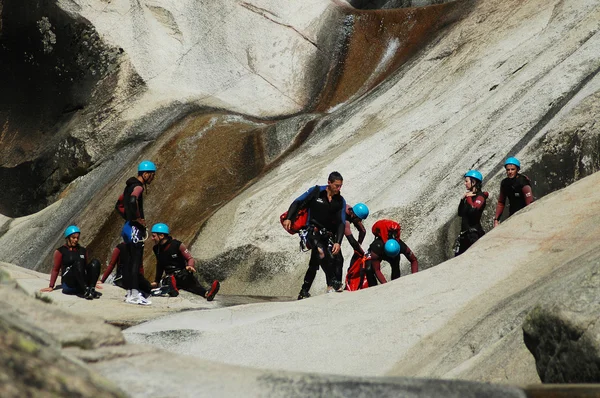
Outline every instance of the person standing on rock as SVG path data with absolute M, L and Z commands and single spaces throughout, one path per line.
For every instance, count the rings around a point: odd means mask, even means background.
M 363 203 L 358 203 L 354 206 L 346 205 L 345 211 L 346 217 L 344 235 L 354 250 L 354 252 L 350 264 L 353 264 L 357 258 L 364 256 L 364 251 L 361 246 L 366 235 L 366 230 L 362 222 L 364 220 L 369 216 L 369 208 Z M 342 278 L 344 257 L 340 248 L 340 252 L 336 259 L 334 271 L 334 289 L 339 292 L 343 291 L 343 287 Z M 358 232 L 358 241 L 353 235 L 351 225 L 354 225 Z
M 156 257 L 156 273 L 155 280 L 152 284 L 153 290 L 153 295 L 168 295 L 175 298 L 179 293 L 179 288 L 204 297 L 208 301 L 212 301 L 219 290 L 220 284 L 217 280 L 213 281 L 209 290 L 205 289 L 193 274 L 196 272 L 195 261 L 190 252 L 182 242 L 172 238 L 169 234 L 169 227 L 163 223 L 154 224 L 151 230 L 151 235 L 154 242 L 153 251 Z M 163 273 L 165 276 L 163 280 Z
M 521 166 L 520 161 L 514 157 L 509 157 L 505 162 L 506 178 L 501 181 L 500 192 L 498 199 L 494 221 L 494 228 L 498 225 L 502 216 L 505 206 L 506 199 L 509 199 L 509 216 L 532 203 L 534 200 L 531 187 L 531 183 L 528 177 L 519 173 Z
M 123 269 L 123 283 L 124 287 L 127 291 L 126 302 L 131 304 L 150 305 L 151 303 L 139 290 L 139 269 L 142 263 L 144 248 L 144 242 L 147 237 L 147 233 L 143 202 L 143 194 L 146 186 L 151 184 L 154 179 L 157 170 L 155 165 L 152 161 L 144 160 L 138 166 L 138 176 L 129 178 L 126 182 L 126 186 L 115 207 L 117 210 L 126 220 L 121 232 L 121 235 L 127 247 L 128 264 Z
M 88 253 L 86 248 L 79 245 L 80 229 L 74 225 L 70 225 L 64 232 L 66 243 L 55 251 L 53 258 L 53 266 L 50 279 L 49 287 L 41 289 L 41 292 L 51 292 L 54 288 L 59 272 L 61 273 L 61 283 L 63 293 L 78 295 L 90 300 L 102 296 L 95 289 L 100 273 L 100 269 L 101 265 L 99 260 L 95 259 L 88 263 Z
M 367 278 L 370 287 L 377 285 L 377 281 L 382 284 L 387 282 L 385 277 L 381 271 L 381 261 L 387 261 L 390 265 L 392 270 L 391 275 L 392 280 L 396 279 L 400 277 L 400 254 L 404 255 L 411 263 L 411 273 L 418 273 L 418 260 L 412 251 L 405 242 L 400 239 L 401 228 L 399 223 L 395 221 L 387 219 L 383 219 L 377 221 L 372 227 L 372 232 L 375 238 L 369 247 L 366 260 Z
M 313 187 L 294 200 L 289 208 L 285 219 L 282 223 L 284 228 L 289 231 L 300 209 L 308 209 L 307 234 L 307 243 L 311 250 L 311 255 L 298 300 L 310 297 L 309 292 L 319 267 L 325 272 L 328 292 L 335 290 L 333 283 L 335 279 L 334 270 L 334 264 L 339 261 L 340 252 L 346 221 L 346 202 L 340 193 L 343 183 L 342 175 L 335 171 L 329 174 L 327 185 Z
M 481 237 L 485 234 L 480 221 L 487 202 L 488 193 L 482 191 L 483 176 L 478 170 L 469 170 L 464 176 L 464 184 L 467 191 L 465 193 L 459 204 L 458 211 L 458 216 L 461 217 L 461 231 L 457 239 L 455 246 L 455 256 L 462 254 Z
M 117 267 L 116 274 L 112 284 L 125 289 L 123 282 L 123 270 L 129 263 L 128 251 L 125 242 L 120 242 L 113 250 L 109 264 L 102 277 L 100 282 L 101 284 L 105 283 L 115 267 Z M 151 294 L 151 285 L 149 281 L 147 281 L 144 275 L 144 271 L 143 264 L 140 264 L 138 275 L 138 283 L 139 289 L 146 298 Z

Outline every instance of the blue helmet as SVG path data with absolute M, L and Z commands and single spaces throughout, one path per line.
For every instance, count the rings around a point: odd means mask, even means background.
M 517 167 L 518 171 L 521 167 L 520 161 L 516 158 L 514 157 L 511 157 L 507 158 L 504 164 L 505 168 L 508 165 L 514 165 Z
M 158 224 L 154 224 L 151 230 L 152 233 L 164 234 L 168 235 L 169 233 L 169 228 L 166 224 L 162 223 L 156 223 Z
M 483 182 L 483 177 L 481 173 L 477 170 L 470 170 L 466 173 L 465 173 L 464 177 L 468 177 L 473 178 L 479 181 L 479 182 Z
M 147 160 L 143 160 L 138 166 L 138 172 L 156 172 L 156 165 L 152 162 Z
M 352 207 L 354 214 L 362 220 L 364 220 L 368 217 L 369 213 L 369 210 L 367 206 L 363 203 L 358 203 Z
M 64 237 L 66 238 L 75 233 L 79 233 L 81 232 L 79 228 L 75 225 L 71 225 L 66 228 L 64 232 Z
M 384 248 L 385 254 L 389 257 L 393 257 L 397 256 L 400 252 L 401 248 L 399 242 L 393 239 L 389 239 L 385 244 Z

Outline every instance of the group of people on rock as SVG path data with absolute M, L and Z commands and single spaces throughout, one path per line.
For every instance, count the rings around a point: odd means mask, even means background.
M 101 287 L 116 266 L 116 275 L 113 283 L 127 291 L 125 302 L 130 304 L 151 305 L 150 296 L 177 296 L 182 288 L 212 301 L 220 287 L 219 281 L 214 280 L 209 289 L 204 288 L 195 276 L 195 261 L 185 245 L 171 236 L 168 225 L 161 223 L 154 224 L 150 230 L 156 262 L 156 274 L 154 282 L 145 280 L 143 263 L 144 245 L 148 235 L 144 213 L 143 196 L 146 186 L 152 183 L 156 174 L 156 164 L 147 160 L 139 163 L 137 176 L 126 180 L 126 186 L 115 207 L 125 220 L 121 233 L 123 241 L 114 248 L 109 264 L 100 281 L 101 263 L 96 259 L 88 261 L 88 251 L 79 244 L 81 230 L 73 224 L 64 230 L 65 244 L 55 251 L 49 286 L 40 290 L 44 292 L 52 291 L 60 272 L 63 293 L 75 294 L 90 300 L 103 295 L 95 289 Z M 381 261 L 390 263 L 392 280 L 400 278 L 400 255 L 404 255 L 411 264 L 411 273 L 418 273 L 418 259 L 401 237 L 401 225 L 394 220 L 384 219 L 376 221 L 372 228 L 374 238 L 366 251 L 361 247 L 367 234 L 363 222 L 369 215 L 369 208 L 362 202 L 350 207 L 340 193 L 343 183 L 343 176 L 335 170 L 328 177 L 327 185 L 312 187 L 292 202 L 287 212 L 281 215 L 281 223 L 289 233 L 299 233 L 301 249 L 312 252 L 298 299 L 310 298 L 310 289 L 320 267 L 325 273 L 328 292 L 359 289 L 387 282 L 381 270 Z M 455 244 L 455 256 L 462 254 L 484 234 L 481 219 L 489 194 L 482 190 L 483 176 L 478 170 L 469 170 L 464 176 L 465 193 L 459 204 L 458 215 L 461 219 L 461 230 Z M 519 173 L 521 165 L 518 159 L 510 156 L 504 164 L 507 176 L 501 183 L 494 225 L 498 225 L 508 199 L 510 216 L 533 201 L 530 180 L 524 175 Z M 347 273 L 345 284 L 342 280 L 344 258 L 340 247 L 345 236 L 354 251 Z M 358 240 L 353 236 L 352 225 L 358 232 Z
M 87 299 L 99 298 L 102 294 L 96 291 L 106 281 L 116 265 L 117 269 L 114 284 L 126 290 L 125 303 L 140 305 L 151 305 L 150 296 L 177 296 L 180 288 L 192 292 L 212 301 L 220 288 L 219 281 L 214 280 L 209 289 L 205 289 L 194 275 L 196 271 L 194 258 L 184 244 L 171 236 L 168 225 L 161 223 L 154 224 L 151 229 L 151 237 L 154 243 L 153 251 L 156 258 L 156 274 L 154 282 L 149 282 L 145 279 L 143 266 L 144 244 L 148 236 L 146 221 L 144 215 L 143 194 L 146 187 L 154 180 L 157 168 L 154 163 L 146 160 L 138 164 L 138 176 L 127 179 L 125 189 L 118 199 L 115 207 L 125 220 L 121 233 L 123 241 L 114 248 L 110 262 L 99 283 L 98 280 L 101 270 L 100 260 L 95 259 L 88 262 L 88 251 L 79 244 L 81 230 L 75 225 L 68 226 L 64 232 L 65 244 L 56 250 L 54 255 L 49 287 L 41 289 L 42 293 L 54 290 L 57 278 L 60 272 L 63 293 L 78 295 Z
M 311 251 L 309 263 L 299 295 L 298 300 L 310 297 L 309 292 L 319 267 L 325 272 L 327 288 L 327 292 L 359 289 L 387 282 L 381 270 L 381 260 L 390 263 L 392 280 L 400 278 L 400 254 L 404 255 L 411 263 L 411 273 L 418 273 L 418 261 L 415 255 L 405 242 L 400 239 L 401 228 L 399 223 L 393 220 L 385 219 L 376 221 L 372 228 L 374 239 L 365 252 L 362 247 L 366 232 L 363 222 L 369 214 L 369 209 L 363 202 L 352 206 L 348 205 L 340 193 L 343 183 L 342 175 L 335 170 L 328 177 L 327 185 L 313 187 L 294 200 L 285 213 L 281 215 L 281 224 L 291 234 L 299 233 L 301 249 Z M 454 248 L 455 257 L 462 254 L 485 233 L 481 224 L 481 219 L 489 193 L 482 191 L 483 175 L 477 170 L 469 170 L 464 176 L 465 193 L 459 204 L 458 215 L 461 219 L 461 229 Z M 524 175 L 519 173 L 521 165 L 518 159 L 511 157 L 506 160 L 504 165 L 507 176 L 501 183 L 500 192 L 493 226 L 498 226 L 508 198 L 510 216 L 533 201 L 530 180 Z M 342 271 L 344 260 L 341 248 L 344 235 L 354 251 L 347 273 L 345 285 L 342 281 Z M 353 237 L 351 224 L 358 230 L 358 239 Z

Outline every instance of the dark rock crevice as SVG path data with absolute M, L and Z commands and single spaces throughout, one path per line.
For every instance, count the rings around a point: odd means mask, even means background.
M 359 9 L 365 10 L 370 9 L 391 9 L 400 8 L 421 7 L 430 5 L 447 3 L 454 0 L 348 0 L 348 3 L 352 5 L 354 8 Z
M 0 179 L 3 189 L 0 193 L 0 212 L 11 217 L 23 216 L 40 210 L 53 201 L 52 196 L 62 189 L 64 185 L 81 175 L 92 164 L 83 144 L 79 140 L 68 137 L 67 126 L 71 119 L 90 104 L 92 94 L 97 83 L 115 69 L 120 50 L 105 46 L 92 26 L 83 19 L 75 19 L 59 8 L 55 1 L 37 0 L 24 7 L 22 2 L 14 0 L 3 1 L 0 43 L 0 74 L 3 78 L 3 86 L 0 92 Z M 59 172 L 51 173 L 58 166 Z

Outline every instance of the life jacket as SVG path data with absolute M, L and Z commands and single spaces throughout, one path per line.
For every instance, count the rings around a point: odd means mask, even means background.
M 128 205 L 130 201 L 129 199 L 133 191 L 136 186 L 144 186 L 136 177 L 130 177 L 126 182 L 126 186 L 123 193 L 119 196 L 117 201 L 115 205 L 115 210 L 126 220 L 131 221 L 137 218 L 134 213 L 136 209 L 129 209 Z M 143 197 L 141 194 L 138 200 L 138 206 L 140 213 L 140 218 L 144 218 L 143 209 Z
M 75 250 L 70 250 L 65 244 L 57 249 L 61 254 L 62 256 L 61 271 L 61 275 L 64 275 L 67 270 L 72 266 L 80 262 L 86 265 L 87 257 L 86 248 L 81 246 L 76 246 Z
M 179 270 L 185 269 L 187 262 L 180 252 L 181 241 L 170 238 L 165 244 L 153 246 L 153 251 L 157 260 L 158 270 L 159 266 L 168 276 Z
M 373 235 L 382 239 L 384 244 L 386 243 L 388 239 L 394 239 L 399 241 L 401 232 L 401 228 L 400 224 L 394 221 L 386 219 L 382 219 L 377 221 L 372 227 L 372 231 Z
M 518 211 L 526 206 L 525 198 L 523 195 L 522 191 L 525 186 L 531 186 L 531 182 L 529 178 L 522 174 L 518 173 L 513 179 L 507 178 L 503 179 L 501 183 L 501 189 L 504 193 L 505 197 L 509 199 L 509 214 L 511 215 Z
M 360 289 L 364 289 L 369 287 L 368 281 L 366 276 L 365 263 L 365 256 L 359 256 L 351 265 L 348 270 L 346 277 L 346 283 L 345 290 L 351 291 L 355 291 Z M 361 281 L 361 275 L 362 277 L 362 284 Z

